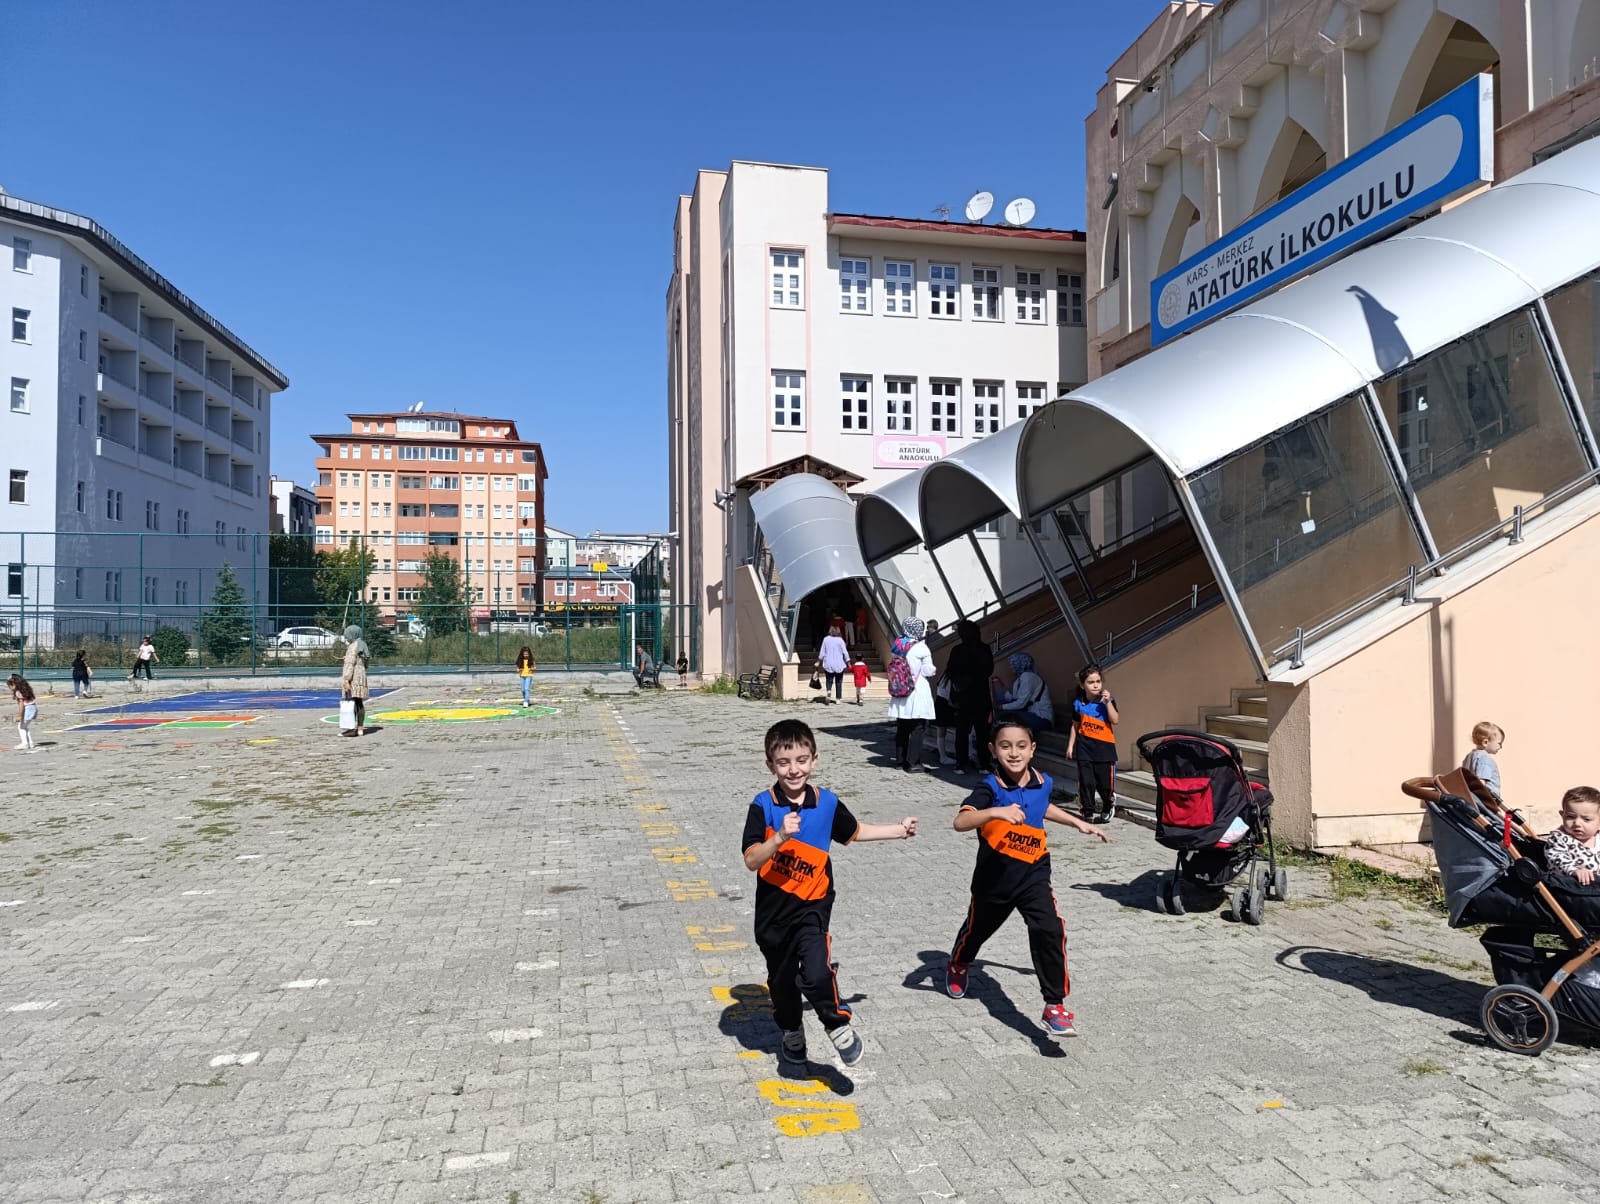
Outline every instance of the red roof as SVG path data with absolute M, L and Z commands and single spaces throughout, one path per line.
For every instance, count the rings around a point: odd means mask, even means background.
M 1083 231 L 989 225 L 975 223 L 923 220 L 848 214 L 830 214 L 830 225 L 838 226 L 842 225 L 1003 237 L 1060 242 L 1086 242 L 1086 236 Z

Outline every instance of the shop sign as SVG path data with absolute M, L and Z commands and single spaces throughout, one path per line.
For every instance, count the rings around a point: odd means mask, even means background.
M 946 455 L 946 441 L 940 436 L 881 436 L 874 441 L 874 466 L 881 468 L 894 468 L 917 469 L 941 459 Z
M 1157 345 L 1247 303 L 1318 265 L 1392 230 L 1400 222 L 1493 179 L 1493 77 L 1484 73 L 1464 83 L 1431 106 L 1154 281 L 1151 286 L 1151 343 Z

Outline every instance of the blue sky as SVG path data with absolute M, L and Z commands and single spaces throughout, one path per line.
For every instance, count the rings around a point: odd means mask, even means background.
M 1084 118 L 1109 65 L 1164 5 L 1157 0 L 1031 6 L 810 4 L 791 9 L 745 3 L 609 4 L 574 13 L 547 4 L 168 0 L 152 4 L 55 0 L 10 6 L 0 87 L 0 186 L 14 195 L 91 215 L 285 371 L 293 383 L 273 409 L 272 471 L 302 481 L 311 474 L 311 432 L 344 429 L 344 412 L 411 405 L 509 416 L 544 446 L 551 470 L 546 519 L 569 530 L 659 530 L 665 519 L 664 309 L 675 199 L 699 167 L 724 168 L 734 157 L 828 166 L 833 210 L 924 217 L 981 189 L 1037 201 L 1036 225 L 1082 227 Z

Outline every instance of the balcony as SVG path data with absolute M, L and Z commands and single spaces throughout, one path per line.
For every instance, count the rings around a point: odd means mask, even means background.
M 96 438 L 96 455 L 130 468 L 138 468 L 138 454 L 132 446 L 108 435 L 101 435 Z
M 135 408 L 137 404 L 137 395 L 133 387 L 124 380 L 103 371 L 97 374 L 97 392 L 101 396 L 128 408 Z

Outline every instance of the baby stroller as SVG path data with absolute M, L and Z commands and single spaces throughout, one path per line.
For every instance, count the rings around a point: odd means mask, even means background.
M 1288 899 L 1287 871 L 1277 866 L 1270 825 L 1272 796 L 1267 787 L 1250 779 L 1237 748 L 1225 739 L 1199 732 L 1174 729 L 1145 734 L 1136 741 L 1140 754 L 1151 766 L 1157 782 L 1157 843 L 1177 851 L 1176 871 L 1158 882 L 1156 904 L 1160 912 L 1184 915 L 1183 881 L 1215 891 L 1224 891 L 1248 869 L 1248 884 L 1231 895 L 1229 909 L 1233 920 L 1261 925 L 1267 899 Z M 1266 867 L 1258 865 L 1263 846 L 1266 852 Z
M 1489 957 L 1497 985 L 1487 992 L 1480 1005 L 1479 1020 L 1491 1043 L 1508 1052 L 1537 1056 L 1556 1040 L 1562 1022 L 1600 1033 L 1600 938 L 1600 883 L 1584 887 L 1568 874 L 1550 872 L 1544 860 L 1544 843 L 1516 810 L 1505 806 L 1470 772 L 1458 769 L 1443 777 L 1411 779 L 1401 785 L 1405 793 L 1422 801 L 1430 817 L 1434 851 L 1446 897 L 1451 927 L 1492 924 L 1480 939 Z M 1566 949 L 1543 948 L 1535 940 L 1541 933 L 1556 933 L 1565 939 Z

